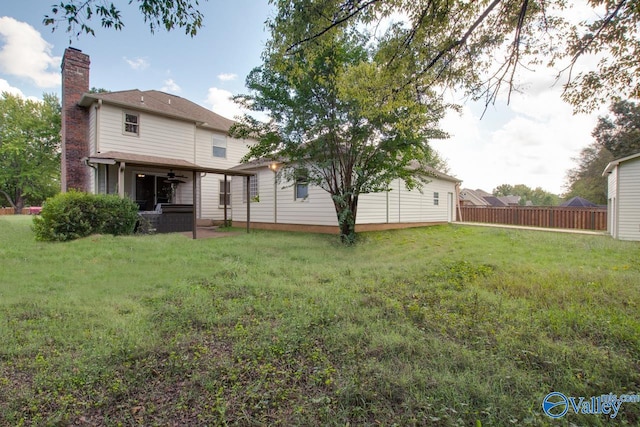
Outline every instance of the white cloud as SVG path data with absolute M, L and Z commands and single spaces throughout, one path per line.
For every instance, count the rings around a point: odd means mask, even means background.
M 228 118 L 233 118 L 237 116 L 241 116 L 244 112 L 242 108 L 231 99 L 233 95 L 231 92 L 213 87 L 208 89 L 208 94 L 206 104 L 211 106 L 212 111 L 216 112 L 216 113 Z
M 549 88 L 535 93 L 513 94 L 510 107 L 499 107 L 488 111 L 481 121 L 468 105 L 464 106 L 462 115 L 450 112 L 441 123 L 442 129 L 452 134 L 449 140 L 431 142 L 432 146 L 448 159 L 452 174 L 463 180 L 463 187 L 482 188 L 488 191 L 503 183 L 528 185 L 533 188 L 538 186 L 555 193 L 562 193 L 567 170 L 575 166 L 572 159 L 592 141 L 591 133 L 597 122 L 597 114 L 573 115 L 571 106 L 561 101 L 558 88 Z M 494 118 L 507 119 L 500 123 L 491 123 Z
M 169 93 L 180 93 L 181 89 L 179 85 L 175 83 L 176 82 L 172 79 L 167 79 L 169 80 L 165 80 L 164 85 L 161 89 L 161 91 Z
M 149 67 L 149 63 L 145 58 L 141 58 L 129 59 L 126 57 L 122 58 L 126 61 L 133 70 L 140 71 L 145 69 Z
M 230 73 L 222 73 L 217 76 L 219 80 L 224 81 L 231 81 L 236 80 L 238 76 L 236 74 Z
M 5 16 L 0 18 L 0 37 L 4 43 L 0 49 L 0 70 L 8 74 L 29 79 L 39 87 L 46 88 L 59 86 L 61 82 L 59 67 L 62 59 L 52 55 L 52 45 L 42 38 L 41 34 L 29 24 Z
M 22 91 L 18 88 L 11 86 L 6 80 L 2 79 L 0 79 L 0 93 L 6 92 L 16 96 L 18 96 L 22 98 L 26 98 L 25 97 Z

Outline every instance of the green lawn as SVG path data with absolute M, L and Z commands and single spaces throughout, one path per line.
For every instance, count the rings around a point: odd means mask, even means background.
M 28 217 L 0 217 L 0 425 L 427 425 L 444 426 L 561 425 L 639 425 L 640 403 L 624 403 L 614 421 L 607 415 L 568 414 L 556 422 L 542 412 L 542 400 L 552 390 L 578 398 L 640 391 L 640 244 L 615 241 L 606 237 L 473 227 L 447 226 L 363 234 L 355 247 L 342 247 L 334 236 L 259 231 L 227 238 L 194 241 L 182 235 L 127 237 L 95 236 L 67 243 L 35 242 Z

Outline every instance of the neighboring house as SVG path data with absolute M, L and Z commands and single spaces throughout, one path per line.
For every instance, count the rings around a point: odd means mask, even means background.
M 607 214 L 608 220 L 607 231 L 614 238 L 624 240 L 631 240 L 640 241 L 640 152 L 636 154 L 610 162 L 604 170 L 603 176 L 608 175 L 608 205 Z
M 492 195 L 480 189 L 475 190 L 467 189 L 460 189 L 460 202 L 461 206 L 491 206 L 484 198 L 484 197 Z
M 330 194 L 321 188 L 302 181 L 294 182 L 283 182 L 278 171 L 283 165 L 261 161 L 255 161 L 237 166 L 233 170 L 254 173 L 249 182 L 249 196 L 247 191 L 246 179 L 233 181 L 231 190 L 234 209 L 234 225 L 244 226 L 247 202 L 251 203 L 250 212 L 251 227 L 268 229 L 303 230 L 318 232 L 339 233 L 337 216 Z M 461 180 L 430 169 L 431 175 L 420 191 L 407 189 L 401 180 L 394 180 L 387 192 L 360 194 L 356 220 L 356 231 L 376 230 L 428 225 L 455 221 L 457 187 Z
M 561 207 L 596 207 L 599 206 L 595 204 L 588 200 L 578 196 L 576 196 L 558 205 Z
M 474 190 L 468 189 L 462 189 L 460 192 L 460 204 L 465 207 L 474 206 L 500 207 L 513 206 L 519 206 L 520 196 L 495 196 L 483 190 L 479 189 Z
M 76 49 L 67 48 L 62 63 L 62 140 L 62 191 L 73 188 L 94 193 L 113 193 L 129 197 L 136 201 L 142 211 L 153 211 L 158 203 L 197 204 L 194 218 L 218 221 L 231 216 L 229 192 L 233 175 L 246 175 L 241 172 L 230 171 L 248 151 L 248 141 L 231 138 L 227 133 L 234 122 L 181 97 L 157 91 L 143 91 L 135 90 L 101 93 L 89 93 L 89 56 Z

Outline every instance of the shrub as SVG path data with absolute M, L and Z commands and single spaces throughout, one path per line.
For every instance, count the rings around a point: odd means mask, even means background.
M 67 241 L 87 236 L 91 234 L 98 233 L 117 235 L 132 234 L 136 222 L 138 209 L 135 202 L 127 198 L 123 199 L 115 195 L 96 195 L 74 191 L 65 192 L 48 199 L 45 203 L 39 217 L 34 218 L 33 229 L 38 240 L 53 241 Z

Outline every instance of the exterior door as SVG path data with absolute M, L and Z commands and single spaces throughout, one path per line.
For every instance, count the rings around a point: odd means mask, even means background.
M 138 173 L 140 174 L 136 174 L 135 183 L 136 181 L 135 189 L 136 187 L 135 199 L 141 211 L 150 211 L 155 210 L 156 205 L 159 203 L 171 203 L 172 188 L 171 183 L 166 182 L 166 176 L 160 176 Z

